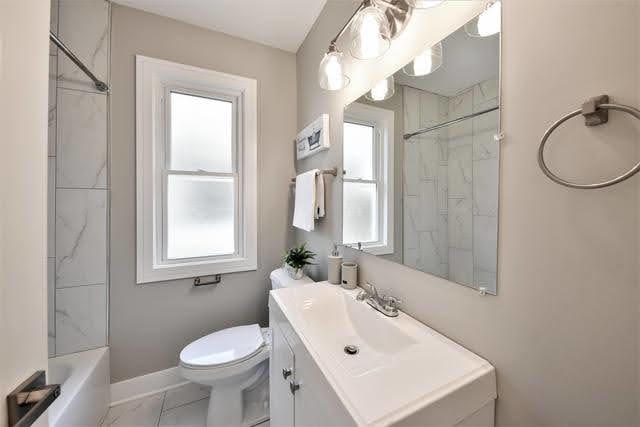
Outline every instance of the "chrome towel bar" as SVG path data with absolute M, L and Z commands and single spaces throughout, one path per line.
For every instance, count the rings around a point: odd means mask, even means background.
M 561 185 L 572 188 L 581 189 L 596 189 L 610 186 L 626 180 L 640 171 L 640 162 L 636 163 L 630 170 L 619 176 L 609 180 L 591 184 L 580 184 L 569 181 L 559 177 L 552 172 L 546 165 L 544 157 L 544 148 L 549 138 L 553 132 L 565 122 L 574 117 L 582 114 L 585 118 L 585 126 L 597 126 L 608 122 L 608 111 L 613 110 L 627 113 L 640 120 L 640 110 L 629 106 L 609 103 L 609 98 L 606 94 L 592 98 L 584 103 L 581 109 L 572 112 L 564 116 L 556 122 L 547 130 L 542 138 L 538 152 L 538 162 L 539 166 L 545 175 L 553 181 Z
M 318 173 L 325 175 L 331 175 L 335 177 L 337 176 L 337 168 L 333 168 L 333 169 L 326 170 L 322 170 Z M 292 178 L 290 184 L 295 184 L 296 180 L 296 178 Z

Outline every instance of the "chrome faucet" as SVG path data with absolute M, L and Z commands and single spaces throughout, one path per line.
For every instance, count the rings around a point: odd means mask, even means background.
M 380 296 L 375 286 L 366 282 L 364 290 L 359 293 L 357 297 L 357 301 L 364 301 L 371 306 L 371 307 L 389 317 L 397 317 L 399 314 L 399 306 L 402 302 L 400 300 L 392 296 L 388 296 L 384 295 Z

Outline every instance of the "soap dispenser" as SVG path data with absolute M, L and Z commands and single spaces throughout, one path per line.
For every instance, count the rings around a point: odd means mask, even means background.
M 340 285 L 341 283 L 341 266 L 343 259 L 338 250 L 338 246 L 335 242 L 331 253 L 328 257 L 328 280 L 331 284 Z

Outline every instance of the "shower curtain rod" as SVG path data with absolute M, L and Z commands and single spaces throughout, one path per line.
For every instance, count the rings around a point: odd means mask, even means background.
M 445 122 L 429 127 L 418 130 L 410 133 L 404 134 L 403 139 L 407 140 L 414 136 L 429 132 L 457 123 L 497 110 L 501 107 L 497 106 L 484 110 L 465 116 Z
M 109 89 L 108 85 L 96 77 L 81 61 L 57 36 L 50 31 L 49 37 L 52 42 L 73 62 L 92 80 L 95 86 L 99 91 L 104 92 L 108 91 Z

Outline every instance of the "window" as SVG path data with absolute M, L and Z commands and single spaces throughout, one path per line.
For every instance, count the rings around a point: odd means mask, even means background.
M 136 56 L 136 89 L 137 213 L 137 282 L 141 283 L 257 269 L 256 178 L 256 80 L 249 79 L 140 56 Z
M 343 178 L 343 244 L 355 246 L 359 244 L 368 252 L 380 255 L 393 253 L 393 138 L 394 116 L 392 111 L 357 103 L 349 106 L 345 112 L 343 131 L 343 160 L 345 172 Z

